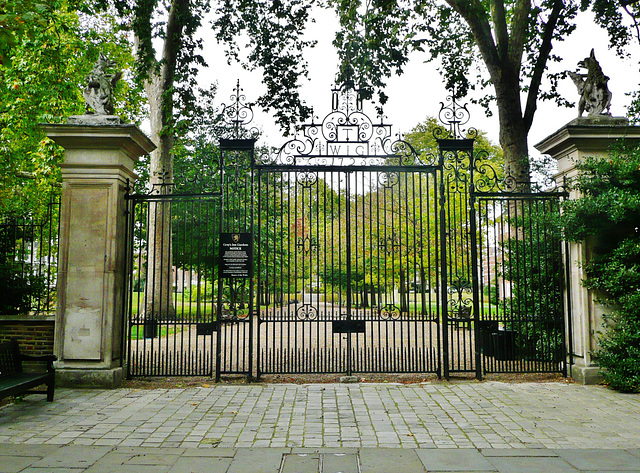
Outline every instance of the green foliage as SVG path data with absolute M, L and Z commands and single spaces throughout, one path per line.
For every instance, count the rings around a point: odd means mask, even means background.
M 366 101 L 372 97 L 373 91 L 377 91 L 380 104 L 384 105 L 388 98 L 383 90 L 386 77 L 390 77 L 395 69 L 399 74 L 408 60 L 410 31 L 408 21 L 410 11 L 398 9 L 395 2 L 381 1 L 370 2 L 350 1 L 329 0 L 329 5 L 337 9 L 340 17 L 340 27 L 333 44 L 341 53 L 342 58 L 337 83 L 353 85 L 363 89 L 363 97 Z M 391 34 L 380 34 L 380 32 L 388 32 Z
M 45 279 L 43 275 L 34 274 L 30 264 L 4 260 L 0 264 L 0 285 L 3 289 L 3 294 L 0 300 L 0 314 L 4 315 L 27 314 L 31 311 L 33 300 L 42 296 L 46 292 Z
M 406 134 L 404 138 L 419 154 L 424 161 L 428 161 L 427 157 L 436 155 L 438 152 L 438 144 L 435 136 L 436 130 L 444 131 L 444 138 L 450 138 L 449 134 L 442 127 L 434 117 L 427 117 L 424 122 L 420 123 L 414 127 Z M 474 143 L 474 152 L 477 158 L 483 163 L 489 163 L 499 171 L 503 166 L 503 152 L 501 148 L 490 141 L 485 132 L 479 131 Z
M 347 272 L 346 267 L 333 267 L 325 268 L 320 274 L 322 281 L 327 284 L 336 289 L 340 289 L 342 293 L 346 293 L 347 287 L 350 286 L 353 290 L 357 290 L 358 286 L 364 281 L 365 277 L 364 273 L 355 269 L 356 265 L 352 263 L 353 269 L 350 274 L 351 278 L 347 278 Z
M 309 18 L 309 10 L 314 1 L 298 0 L 279 0 L 267 2 L 258 2 L 251 0 L 243 0 L 235 2 L 221 1 L 215 11 L 216 17 L 212 24 L 218 40 L 227 46 L 228 60 L 241 61 L 246 68 L 251 69 L 261 68 L 263 72 L 263 81 L 267 90 L 256 102 L 267 111 L 273 110 L 277 121 L 285 133 L 292 131 L 292 125 L 310 116 L 310 109 L 302 103 L 299 93 L 300 81 L 307 76 L 307 63 L 304 53 L 315 43 L 302 38 Z M 245 58 L 240 54 L 239 41 L 248 41 L 244 44 Z
M 408 0 L 392 2 L 382 0 L 364 2 L 329 0 L 329 5 L 337 10 L 342 25 L 334 42 L 341 57 L 340 84 L 350 80 L 377 90 L 382 89 L 388 77 L 395 73 L 401 74 L 410 52 L 415 50 L 427 53 L 426 61 L 439 61 L 438 68 L 444 79 L 447 89 L 455 90 L 457 97 L 465 96 L 470 89 L 480 88 L 483 96 L 477 101 L 486 106 L 497 97 L 487 92 L 488 81 L 484 71 L 487 70 L 492 77 L 499 71 L 519 75 L 521 89 L 530 94 L 527 103 L 537 98 L 552 99 L 565 106 L 569 105 L 557 91 L 558 81 L 566 77 L 565 72 L 547 75 L 548 85 L 540 90 L 540 80 L 547 67 L 547 61 L 559 62 L 563 59 L 550 51 L 552 42 L 561 41 L 576 29 L 575 18 L 579 10 L 592 10 L 597 23 L 609 32 L 610 44 L 621 57 L 632 40 L 633 28 L 628 27 L 623 19 L 623 10 L 618 3 L 605 0 L 588 0 L 561 2 L 549 0 L 530 5 L 526 2 L 500 1 L 493 2 L 448 0 L 446 2 L 431 0 L 416 3 Z M 627 7 L 637 14 L 639 6 Z
M 599 349 L 593 354 L 603 370 L 604 379 L 612 388 L 625 392 L 636 392 L 640 390 L 640 235 L 638 214 L 640 216 L 640 147 L 632 148 L 619 148 L 612 151 L 608 159 L 589 158 L 576 166 L 581 172 L 576 187 L 584 194 L 580 199 L 566 203 L 563 217 L 564 229 L 568 238 L 575 241 L 590 239 L 595 245 L 593 258 L 586 266 L 587 279 L 583 284 L 603 295 L 604 300 L 611 309 L 606 318 L 605 330 Z
M 500 291 L 499 284 L 498 280 L 494 280 L 487 285 L 483 287 L 484 300 L 488 301 L 490 304 L 497 305 L 499 304 L 500 296 Z
M 400 1 L 372 0 L 367 2 L 334 0 L 328 3 L 337 10 L 342 25 L 335 42 L 341 62 L 338 83 L 346 85 L 352 83 L 379 92 L 380 102 L 384 103 L 386 97 L 382 91 L 388 78 L 395 73 L 400 75 L 411 51 L 426 51 L 426 61 L 435 61 L 447 87 L 458 99 L 473 89 L 479 90 L 472 100 L 484 106 L 487 114 L 491 114 L 490 104 L 496 103 L 500 121 L 500 143 L 504 150 L 505 163 L 524 191 L 528 189 L 530 172 L 528 162 L 528 136 L 537 108 L 538 99 L 553 100 L 561 106 L 572 106 L 558 92 L 558 81 L 566 77 L 566 72 L 549 73 L 548 64 L 563 60 L 553 52 L 553 44 L 564 39 L 576 29 L 575 19 L 579 10 L 593 6 L 598 22 L 607 27 L 617 51 L 630 41 L 628 32 L 620 23 L 618 7 L 606 0 L 578 1 L 545 0 L 540 2 L 518 1 L 446 0 Z
M 98 17 L 89 22 L 81 22 L 73 4 L 63 0 L 43 0 L 36 2 L 8 2 L 6 14 L 0 16 L 0 24 L 8 18 L 20 27 L 1 28 L 4 44 L 11 44 L 0 64 L 0 212 L 41 213 L 45 211 L 50 187 L 60 179 L 58 164 L 62 158 L 62 150 L 45 137 L 38 125 L 43 122 L 56 123 L 73 114 L 82 113 L 83 98 L 81 93 L 85 80 L 100 52 L 107 53 L 125 69 L 131 62 L 130 49 L 125 37 L 118 34 L 112 21 L 107 17 Z M 118 98 L 126 98 L 125 108 L 117 111 L 122 116 L 135 117 L 136 103 L 128 83 L 122 80 L 117 92 Z
M 0 297 L 0 315 L 27 314 L 32 310 L 33 302 L 45 294 L 46 289 L 44 276 L 36 272 L 32 264 L 22 260 L 19 248 L 24 245 L 28 236 L 24 230 L 24 226 L 19 224 L 16 218 L 3 218 L 0 222 L 0 288 L 2 288 L 2 297 Z
M 470 184 L 470 158 L 467 152 L 454 153 L 446 152 L 443 156 L 445 163 L 442 179 L 447 191 L 446 202 L 449 223 L 447 244 L 450 252 L 449 285 L 454 285 L 457 280 L 471 281 L 471 266 L 468 262 L 468 255 L 470 254 L 469 241 L 463 238 L 457 238 L 453 235 L 459 231 L 459 225 L 467 225 L 470 210 L 467 192 Z M 436 135 L 446 140 L 451 138 L 449 132 L 442 129 L 435 118 L 429 116 L 425 121 L 417 125 L 405 136 L 405 140 L 414 148 L 424 162 L 438 162 L 435 158 L 439 152 L 438 143 L 435 137 L 437 131 L 442 132 Z M 480 131 L 474 141 L 474 155 L 475 169 L 490 170 L 494 172 L 475 173 L 475 184 L 482 180 L 501 178 L 503 174 L 503 151 L 488 140 L 485 133 Z M 438 228 L 438 212 L 430 209 L 436 209 L 439 204 L 437 200 L 438 191 L 433 191 L 423 195 L 411 196 L 416 200 L 408 204 L 409 208 L 421 205 L 425 206 L 422 227 Z M 434 238 L 428 245 L 434 249 L 438 247 L 436 242 Z M 434 280 L 437 276 L 433 267 L 429 279 Z M 399 195 L 398 206 L 407 205 Z M 411 225 L 418 225 L 415 221 Z
M 507 328 L 516 330 L 516 341 L 520 354 L 528 359 L 560 362 L 564 354 L 562 332 L 564 324 L 563 297 L 564 278 L 561 248 L 561 232 L 557 225 L 559 214 L 559 207 L 555 199 L 546 201 L 521 201 L 510 204 L 511 208 L 507 211 L 512 218 L 504 217 L 509 230 L 509 237 L 502 242 L 502 250 L 504 257 L 501 276 L 507 281 L 511 294 L 502 303 Z

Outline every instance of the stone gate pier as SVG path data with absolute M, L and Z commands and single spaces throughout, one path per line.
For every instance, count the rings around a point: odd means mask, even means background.
M 85 120 L 71 120 L 67 124 L 43 125 L 46 134 L 65 149 L 64 161 L 61 165 L 62 177 L 62 192 L 60 216 L 58 283 L 58 297 L 54 344 L 54 351 L 58 358 L 56 372 L 58 384 L 76 387 L 116 387 L 123 379 L 123 322 L 124 262 L 126 222 L 124 194 L 127 182 L 136 179 L 133 169 L 137 159 L 155 149 L 155 145 L 134 125 L 122 124 L 117 117 L 96 117 L 86 116 Z
M 601 380 L 600 369 L 593 360 L 592 353 L 597 347 L 603 324 L 603 315 L 607 309 L 598 302 L 598 294 L 584 287 L 581 282 L 586 278 L 584 266 L 593 258 L 595 245 L 592 240 L 578 243 L 570 242 L 568 255 L 570 280 L 566 299 L 568 306 L 564 312 L 570 317 L 565 326 L 572 329 L 572 337 L 568 349 L 572 351 L 573 364 L 569 374 L 578 382 L 585 384 L 595 384 Z M 640 143 L 640 126 L 630 126 L 628 120 L 623 117 L 604 116 L 579 118 L 573 120 L 534 146 L 537 150 L 554 158 L 558 164 L 558 173 L 555 178 L 559 185 L 566 179 L 569 183 L 579 174 L 576 165 L 588 157 L 607 157 L 612 146 L 621 141 L 629 145 L 636 145 Z M 572 189 L 569 198 L 576 199 L 580 196 L 578 190 Z

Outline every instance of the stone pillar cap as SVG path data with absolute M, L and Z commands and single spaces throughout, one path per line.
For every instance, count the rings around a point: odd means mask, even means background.
M 640 126 L 630 126 L 626 117 L 613 117 L 603 116 L 590 118 L 577 118 L 568 123 L 538 143 L 533 146 L 540 152 L 556 157 L 563 157 L 569 148 L 578 148 L 585 151 L 602 150 L 607 150 L 613 141 L 624 138 L 628 144 L 637 145 L 640 141 Z
M 134 124 L 102 124 L 98 125 L 78 124 L 68 124 L 44 124 L 40 125 L 47 136 L 66 149 L 120 149 L 128 156 L 134 160 L 153 151 L 157 146 Z

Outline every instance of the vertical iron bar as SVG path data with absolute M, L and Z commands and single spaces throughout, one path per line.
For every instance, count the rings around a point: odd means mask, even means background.
M 441 301 L 440 305 L 442 314 L 441 326 L 442 340 L 442 354 L 443 374 L 445 379 L 449 380 L 449 359 L 448 336 L 448 315 L 447 286 L 448 282 L 447 259 L 447 247 L 446 243 L 447 235 L 447 223 L 445 209 L 446 211 L 447 196 L 445 192 L 445 179 L 443 169 L 444 156 L 441 150 L 440 155 L 441 181 L 440 184 L 440 248 L 441 268 L 440 281 Z
M 351 213 L 350 206 L 351 202 L 350 197 L 351 197 L 350 180 L 351 174 L 347 173 L 345 174 L 346 180 L 346 247 L 346 295 L 347 299 L 346 304 L 346 318 L 349 322 L 351 319 L 351 313 L 352 303 L 351 299 L 352 295 L 351 290 L 352 273 L 351 262 Z M 350 333 L 347 333 L 346 373 L 348 377 L 352 375 L 351 357 L 351 337 Z

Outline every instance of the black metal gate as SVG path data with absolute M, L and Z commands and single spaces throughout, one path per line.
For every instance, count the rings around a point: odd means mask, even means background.
M 485 373 L 517 372 L 521 373 L 560 372 L 567 376 L 567 338 L 572 335 L 565 331 L 565 291 L 567 277 L 562 256 L 568 254 L 568 246 L 563 243 L 557 224 L 561 200 L 567 196 L 564 192 L 519 192 L 515 189 L 500 190 L 497 181 L 474 193 L 479 224 L 477 252 L 479 331 L 481 337 L 482 365 Z
M 244 374 L 248 377 L 284 373 L 431 373 L 448 378 L 452 373 L 472 373 L 477 377 L 496 372 L 566 372 L 566 340 L 563 290 L 566 276 L 562 259 L 562 242 L 551 220 L 558 214 L 562 192 L 529 192 L 500 173 L 496 165 L 474 151 L 474 139 L 458 139 L 461 120 L 454 100 L 449 132 L 438 140 L 439 152 L 433 156 L 419 155 L 406 141 L 392 138 L 390 125 L 373 123 L 362 111 L 362 102 L 357 92 L 333 90 L 332 111 L 321 122 L 304 125 L 302 132 L 275 152 L 254 157 L 254 140 L 221 140 L 219 153 L 210 168 L 195 174 L 209 183 L 205 193 L 192 181 L 181 191 L 168 182 L 147 194 L 128 194 L 129 224 L 126 309 L 129 376 Z M 221 241 L 233 237 L 254 239 L 252 267 L 236 273 L 221 268 Z M 241 123 L 237 106 L 234 125 Z
M 126 285 L 124 305 L 128 376 L 215 376 L 218 380 L 222 374 L 239 374 L 248 375 L 252 374 L 253 306 L 253 281 L 249 278 L 230 278 L 223 275 L 219 264 L 221 234 L 251 233 L 253 217 L 253 175 L 252 170 L 254 139 L 241 140 L 221 140 L 220 147 L 211 153 L 203 152 L 199 159 L 185 164 L 189 169 L 176 169 L 177 180 L 155 176 L 157 183 L 146 193 L 136 193 L 131 190 L 126 194 L 128 219 Z
M 258 374 L 283 373 L 428 372 L 440 373 L 439 339 L 440 311 L 438 288 L 439 273 L 438 176 L 437 167 L 413 165 L 365 166 L 351 164 L 348 168 L 313 164 L 309 166 L 290 165 L 283 169 L 267 165 L 258 167 L 259 236 L 258 283 Z M 337 163 L 344 158 L 333 157 Z

